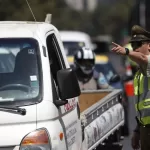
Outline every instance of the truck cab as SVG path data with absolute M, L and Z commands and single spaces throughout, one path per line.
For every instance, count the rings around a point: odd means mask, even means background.
M 23 150 L 27 149 L 46 150 L 56 150 L 60 149 L 65 150 L 77 150 L 81 149 L 82 139 L 82 135 L 79 109 L 78 102 L 78 96 L 80 95 L 80 91 L 76 77 L 70 68 L 66 58 L 63 46 L 57 29 L 53 25 L 43 22 L 19 22 L 21 21 L 13 22 L 9 21 L 7 22 L 0 22 L 0 55 L 2 55 L 1 50 L 12 54 L 14 59 L 8 59 L 9 63 L 4 63 L 8 57 L 0 60 L 1 67 L 6 68 L 1 72 L 0 70 L 0 121 L 0 150 Z M 6 66 L 10 64 L 13 66 Z

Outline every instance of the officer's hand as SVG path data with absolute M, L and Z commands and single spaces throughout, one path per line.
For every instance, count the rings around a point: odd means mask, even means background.
M 112 43 L 114 47 L 113 46 L 112 51 L 118 54 L 125 55 L 126 53 L 125 48 L 113 42 Z
M 132 138 L 131 139 L 131 143 L 132 147 L 134 150 L 138 150 L 140 147 L 140 137 L 139 133 L 133 132 Z

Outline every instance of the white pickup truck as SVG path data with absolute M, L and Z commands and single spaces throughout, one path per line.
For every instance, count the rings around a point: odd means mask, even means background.
M 6 22 L 0 22 L 0 59 L 0 85 L 0 150 L 84 150 L 82 149 L 91 150 L 95 148 L 124 124 L 124 114 L 122 105 L 119 102 L 121 92 L 120 90 L 104 91 L 89 91 L 85 92 L 80 95 L 80 89 L 75 74 L 70 68 L 65 55 L 63 44 L 62 44 L 58 30 L 51 24 L 43 22 L 31 22 L 10 21 Z

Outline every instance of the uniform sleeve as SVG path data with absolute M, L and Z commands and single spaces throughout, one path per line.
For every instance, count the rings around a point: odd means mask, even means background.
M 148 62 L 146 72 L 146 76 L 149 77 L 150 77 L 150 55 L 148 55 L 147 58 L 148 58 Z

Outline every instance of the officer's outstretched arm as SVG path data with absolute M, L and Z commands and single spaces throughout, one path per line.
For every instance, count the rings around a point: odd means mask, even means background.
M 143 53 L 132 51 L 130 51 L 129 56 L 129 58 L 133 60 L 135 62 L 140 65 L 146 65 L 146 67 L 148 63 L 148 59 L 147 55 L 144 55 Z
M 135 62 L 140 65 L 146 65 L 146 67 L 148 63 L 148 59 L 147 56 L 149 55 L 146 55 L 138 51 L 132 51 L 128 52 L 128 54 L 129 58 L 133 60 Z M 111 43 L 115 46 L 112 48 L 112 51 L 118 54 L 122 55 L 126 55 L 126 49 L 118 44 L 117 44 L 113 42 Z

